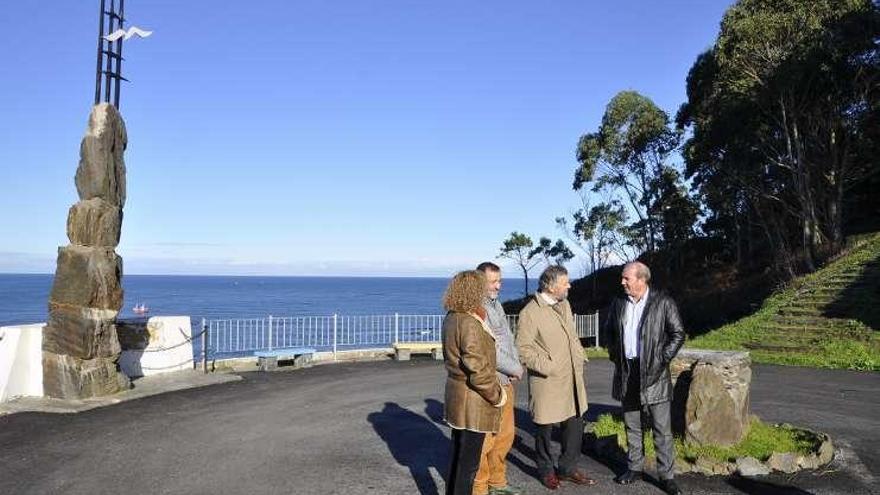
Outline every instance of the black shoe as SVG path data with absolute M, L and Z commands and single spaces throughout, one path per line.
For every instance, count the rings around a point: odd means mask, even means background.
M 614 481 L 619 484 L 626 485 L 631 484 L 636 481 L 643 479 L 643 473 L 640 471 L 634 471 L 629 469 L 622 474 L 616 477 Z
M 661 489 L 663 489 L 666 494 L 671 495 L 682 495 L 682 492 L 673 479 L 668 480 L 661 480 L 660 485 Z

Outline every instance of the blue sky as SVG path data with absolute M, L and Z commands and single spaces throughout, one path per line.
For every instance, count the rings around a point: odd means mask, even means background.
M 246 2 L 128 0 L 126 10 L 130 23 L 155 32 L 151 38 L 127 42 L 121 109 L 128 128 L 128 197 L 119 252 L 125 259 L 125 273 L 208 274 L 444 276 L 496 256 L 502 240 L 512 231 L 560 237 L 553 219 L 574 209 L 580 200 L 570 188 L 577 137 L 596 128 L 607 103 L 619 90 L 639 90 L 673 115 L 685 97 L 685 77 L 696 56 L 714 42 L 727 1 L 560 1 L 550 2 L 354 0 L 331 2 L 313 0 Z M 0 81 L 0 272 L 53 273 L 55 250 L 66 243 L 67 208 L 77 200 L 73 177 L 93 95 L 98 0 L 8 3 L 0 20 L 0 52 L 4 61 Z

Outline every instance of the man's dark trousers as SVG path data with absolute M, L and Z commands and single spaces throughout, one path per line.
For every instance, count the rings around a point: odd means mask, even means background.
M 650 416 L 652 422 L 653 436 L 657 461 L 658 476 L 664 480 L 671 480 L 674 476 L 673 465 L 675 456 L 671 422 L 670 401 L 642 406 L 640 398 L 640 375 L 639 358 L 627 360 L 626 364 L 629 368 L 626 394 L 622 403 L 627 437 L 628 451 L 628 468 L 633 471 L 644 471 L 644 458 L 642 420 L 643 414 Z
M 579 416 L 572 416 L 559 424 L 561 431 L 561 453 L 559 459 L 559 473 L 564 475 L 571 474 L 576 470 L 582 442 L 584 427 L 583 419 Z M 554 472 L 554 467 L 551 452 L 551 437 L 554 424 L 537 424 L 535 440 L 536 446 L 536 462 L 540 476 L 544 476 Z

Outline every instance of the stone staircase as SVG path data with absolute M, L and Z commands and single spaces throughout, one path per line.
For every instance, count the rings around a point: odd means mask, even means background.
M 790 295 L 775 314 L 770 317 L 761 336 L 744 345 L 751 350 L 778 352 L 802 352 L 814 349 L 821 343 L 836 340 L 860 341 L 865 342 L 877 341 L 880 330 L 880 235 L 874 235 L 853 248 L 846 254 L 815 273 L 805 277 L 789 289 Z

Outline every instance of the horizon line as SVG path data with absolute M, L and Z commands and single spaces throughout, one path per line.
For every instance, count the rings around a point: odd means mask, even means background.
M 127 276 L 153 276 L 176 277 L 217 277 L 240 278 L 425 278 L 448 279 L 453 276 L 405 275 L 361 275 L 357 274 L 351 275 L 277 275 L 255 274 L 186 274 L 164 273 L 131 273 L 129 274 L 123 274 L 123 278 Z M 30 275 L 37 276 L 54 276 L 56 273 L 36 272 L 0 272 L 0 276 L 9 275 L 26 276 Z M 520 280 L 522 277 L 516 277 L 505 277 L 505 279 L 515 278 Z M 538 279 L 530 276 L 529 281 Z

